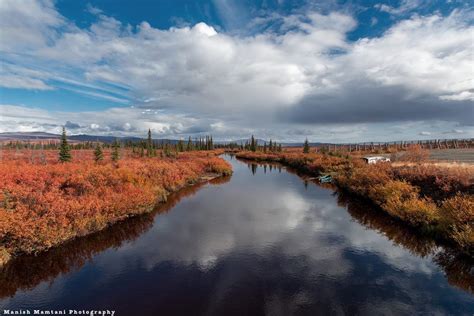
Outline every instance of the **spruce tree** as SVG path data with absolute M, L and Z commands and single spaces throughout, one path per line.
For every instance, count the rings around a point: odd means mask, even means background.
M 72 159 L 71 153 L 71 149 L 69 145 L 67 140 L 65 127 L 63 127 L 60 144 L 59 153 L 59 161 L 62 162 L 70 162 Z
M 310 152 L 310 148 L 309 143 L 307 138 L 304 143 L 303 153 L 307 154 L 308 153 Z
M 163 152 L 166 157 L 170 157 L 171 155 L 171 151 L 169 147 L 169 144 L 167 143 L 165 144 L 164 145 Z
M 254 152 L 256 151 L 256 141 L 253 135 L 251 136 L 250 149 L 250 150 Z
M 94 159 L 96 163 L 97 163 L 103 160 L 104 159 L 103 154 L 103 152 L 100 144 L 97 144 L 97 145 L 94 152 Z
M 148 130 L 147 144 L 146 142 L 147 152 L 147 156 L 150 157 L 153 155 L 153 144 L 152 140 L 151 129 Z
M 192 151 L 193 149 L 193 143 L 190 135 L 187 143 L 187 145 L 186 150 L 188 151 Z
M 113 162 L 117 162 L 119 159 L 119 144 L 117 140 L 115 140 L 112 146 L 112 151 L 111 158 Z

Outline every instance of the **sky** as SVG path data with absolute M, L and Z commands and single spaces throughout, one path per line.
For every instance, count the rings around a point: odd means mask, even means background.
M 217 141 L 246 138 L 253 134 L 259 138 L 283 141 L 346 142 L 417 140 L 444 138 L 474 138 L 474 6 L 465 0 L 354 0 L 350 1 L 322 0 L 205 0 L 201 1 L 101 0 L 96 1 L 50 0 L 0 0 L 0 132 L 39 131 L 57 133 L 65 126 L 69 134 L 144 136 L 149 128 L 155 137 L 177 139 L 212 134 Z

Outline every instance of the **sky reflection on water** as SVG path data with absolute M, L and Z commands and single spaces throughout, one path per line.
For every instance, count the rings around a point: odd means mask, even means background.
M 24 258 L 11 265 L 8 273 L 0 274 L 1 308 L 116 308 L 118 315 L 188 314 L 233 315 L 273 315 L 356 314 L 472 314 L 474 310 L 472 262 L 463 261 L 430 241 L 423 240 L 376 214 L 366 206 L 346 200 L 332 191 L 303 181 L 296 175 L 278 168 L 249 165 L 232 159 L 234 174 L 231 179 L 219 180 L 224 183 L 193 188 L 172 197 L 169 205 L 158 206 L 158 216 L 148 215 L 112 228 L 107 232 L 67 245 L 39 258 Z M 446 270 L 452 284 L 457 286 L 450 285 L 444 274 Z

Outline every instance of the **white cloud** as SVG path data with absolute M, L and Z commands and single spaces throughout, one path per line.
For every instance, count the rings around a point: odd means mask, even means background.
M 18 88 L 32 90 L 52 90 L 53 88 L 49 86 L 42 81 L 38 79 L 30 78 L 25 77 L 16 75 L 0 75 L 0 86 L 8 88 Z
M 384 86 L 394 86 L 399 85 L 407 87 L 414 93 L 428 93 L 438 96 L 444 93 L 461 93 L 474 88 L 474 82 L 470 79 L 474 65 L 472 58 L 472 37 L 473 27 L 465 23 L 463 14 L 459 12 L 454 12 L 446 18 L 437 15 L 426 17 L 416 17 L 402 21 L 390 29 L 380 38 L 360 40 L 355 44 L 351 53 L 346 56 L 346 66 Z
M 0 5 L 0 50 L 4 52 L 23 53 L 30 49 L 35 49 L 46 46 L 49 41 L 53 40 L 57 36 L 56 29 L 64 24 L 64 19 L 56 10 L 52 1 L 48 0 L 25 0 L 20 2 L 13 0 L 1 0 Z
M 402 0 L 399 6 L 398 7 L 394 7 L 389 5 L 383 4 L 375 4 L 377 5 L 373 6 L 381 11 L 389 13 L 395 15 L 399 15 L 407 13 L 412 11 L 418 8 L 423 4 L 421 0 Z
M 444 95 L 440 96 L 440 99 L 445 100 L 452 100 L 456 101 L 467 100 L 474 101 L 474 93 L 469 91 L 463 91 L 461 92 L 456 94 L 448 95 Z
M 279 21 L 279 29 L 250 36 L 236 36 L 216 31 L 212 26 L 202 23 L 189 27 L 179 27 L 163 30 L 154 28 L 145 22 L 134 28 L 105 15 L 98 8 L 88 7 L 98 17 L 98 21 L 86 29 L 81 29 L 60 15 L 50 1 L 32 1 L 20 6 L 17 2 L 3 1 L 0 7 L 0 19 L 3 32 L 8 34 L 0 39 L 0 45 L 15 66 L 31 63 L 29 68 L 35 69 L 35 65 L 50 75 L 44 76 L 7 70 L 4 74 L 3 86 L 34 89 L 47 89 L 58 86 L 50 83 L 52 79 L 61 78 L 78 83 L 78 87 L 64 87 L 69 90 L 119 103 L 126 103 L 130 97 L 137 108 L 161 109 L 174 118 L 199 117 L 199 126 L 223 122 L 231 128 L 220 127 L 221 131 L 256 129 L 257 123 L 260 130 L 294 129 L 295 116 L 304 116 L 308 124 L 318 123 L 345 124 L 346 131 L 355 123 L 443 119 L 462 122 L 472 113 L 472 93 L 473 89 L 472 28 L 467 12 L 455 11 L 445 17 L 439 15 L 415 16 L 397 23 L 380 37 L 350 42 L 345 36 L 358 24 L 351 16 L 338 12 L 323 14 L 311 11 L 287 16 L 272 15 L 269 19 Z M 87 85 L 98 87 L 99 81 L 128 86 L 127 96 L 108 93 L 111 91 L 88 90 Z M 187 122 L 175 122 L 175 131 L 186 130 Z M 414 1 L 404 1 L 399 10 L 412 8 Z M 70 72 L 84 73 L 84 78 L 70 77 Z M 385 105 L 388 95 L 392 99 L 390 105 Z M 26 46 L 29 56 L 22 55 Z M 28 20 L 33 11 L 37 15 Z M 323 107 L 331 107 L 330 113 Z

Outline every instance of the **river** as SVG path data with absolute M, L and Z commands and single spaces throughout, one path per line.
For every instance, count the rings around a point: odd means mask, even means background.
M 474 265 L 471 259 L 461 257 L 454 251 L 423 238 L 369 206 L 306 180 L 278 165 L 252 164 L 226 156 L 233 166 L 233 176 L 193 187 L 172 195 L 167 203 L 159 205 L 153 213 L 128 220 L 99 233 L 76 240 L 35 257 L 27 256 L 14 260 L 0 274 L 0 309 L 47 310 L 80 309 L 115 310 L 117 315 L 300 315 L 408 314 L 472 315 L 474 311 Z

